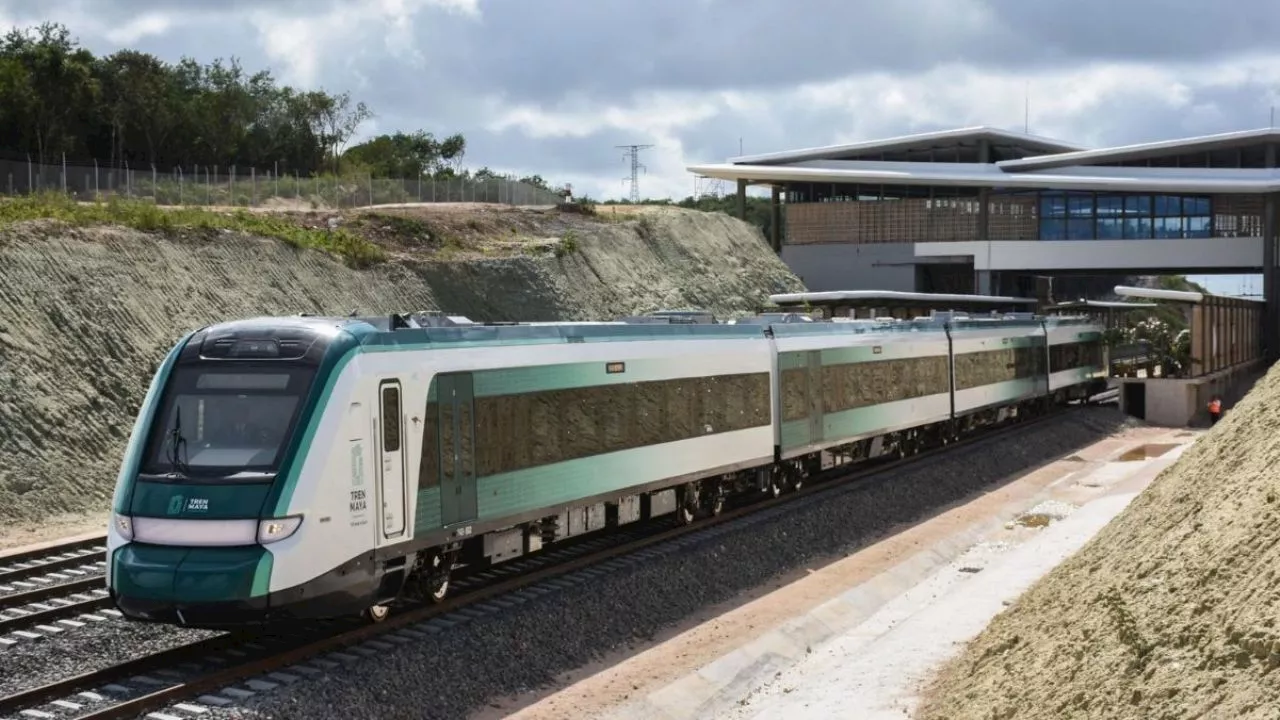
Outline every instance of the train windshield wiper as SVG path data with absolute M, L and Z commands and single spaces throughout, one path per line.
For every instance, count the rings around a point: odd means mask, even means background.
M 169 445 L 169 461 L 175 472 L 179 472 L 185 475 L 190 471 L 185 459 L 186 453 L 186 440 L 181 431 L 181 410 L 179 406 L 175 411 L 175 424 L 170 432 Z

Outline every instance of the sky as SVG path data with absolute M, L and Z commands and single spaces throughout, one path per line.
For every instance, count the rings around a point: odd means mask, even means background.
M 186 54 L 204 62 L 236 55 L 248 68 L 269 68 L 284 83 L 350 93 L 369 104 L 378 116 L 360 129 L 360 137 L 398 130 L 424 129 L 441 136 L 461 131 L 469 141 L 465 165 L 544 177 L 596 198 L 626 197 L 629 168 L 620 145 L 644 144 L 641 196 L 678 198 L 715 187 L 698 183 L 685 167 L 739 155 L 870 139 L 960 126 L 991 125 L 1098 147 L 1268 126 L 1280 92 L 1280 16 L 1263 0 L 824 0 L 195 0 L 0 0 L 0 27 L 62 21 L 88 47 L 100 54 L 131 46 L 173 61 Z

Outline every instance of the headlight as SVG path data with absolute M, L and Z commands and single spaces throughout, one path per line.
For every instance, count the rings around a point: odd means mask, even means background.
M 266 519 L 259 522 L 257 537 L 258 543 L 264 545 L 279 541 L 289 537 L 297 530 L 303 519 L 301 515 L 282 518 Z
M 133 528 L 132 519 L 126 515 L 122 515 L 112 512 L 111 521 L 116 531 L 125 541 L 133 541 Z

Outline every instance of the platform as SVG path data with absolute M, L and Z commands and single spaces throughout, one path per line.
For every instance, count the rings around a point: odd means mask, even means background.
M 1116 377 L 1109 381 L 1119 389 L 1119 402 L 1121 411 L 1152 424 L 1167 427 L 1208 426 L 1207 404 L 1215 394 L 1220 397 L 1227 411 L 1252 388 L 1253 384 L 1267 372 L 1267 366 L 1261 359 L 1250 363 L 1224 369 L 1208 375 L 1192 378 L 1146 378 Z
M 799 608 L 795 617 L 744 638 L 735 648 L 677 678 L 644 690 L 599 716 L 619 720 L 663 720 L 851 717 L 868 720 L 909 717 L 918 700 L 916 693 L 933 671 L 1030 585 L 1086 543 L 1199 436 L 1189 431 L 1143 431 L 1141 439 L 1103 441 L 1041 472 L 1038 480 L 1024 479 L 1034 491 L 1011 486 L 998 511 L 961 525 L 942 515 L 903 534 L 927 532 L 927 525 L 938 523 L 948 529 L 889 567 L 838 591 L 833 597 L 810 608 Z M 845 565 L 868 565 L 878 546 L 872 546 L 751 603 L 735 613 L 750 613 L 753 604 L 787 601 L 783 594 L 814 593 L 802 585 L 829 586 Z M 716 621 L 718 636 L 736 621 L 724 616 Z M 668 650 L 676 660 L 694 649 L 677 646 Z

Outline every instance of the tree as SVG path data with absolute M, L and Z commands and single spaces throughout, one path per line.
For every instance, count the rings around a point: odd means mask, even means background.
M 437 141 L 431 133 L 420 130 L 411 134 L 397 133 L 378 136 L 347 150 L 343 157 L 362 166 L 372 174 L 386 177 L 409 178 L 421 176 L 435 176 L 453 170 L 465 151 L 465 139 L 459 134 Z M 476 176 L 490 171 L 486 168 L 477 172 Z
M 25 69 L 30 81 L 26 88 L 30 93 L 18 103 L 26 109 L 26 119 L 34 134 L 38 161 L 44 163 L 48 154 L 68 151 L 78 128 L 78 109 L 96 105 L 99 85 L 93 71 L 93 56 L 87 51 L 76 47 L 66 27 L 51 23 L 43 23 L 33 32 L 12 29 L 0 44 L 0 58 L 13 59 Z
M 372 118 L 373 114 L 362 101 L 351 107 L 349 93 L 344 92 L 336 96 L 330 96 L 321 92 L 315 98 L 316 119 L 318 120 L 318 135 L 324 145 L 330 152 L 333 160 L 335 173 L 340 171 L 339 161 L 341 148 L 348 142 L 360 125 L 367 120 Z
M 520 178 L 519 182 L 538 188 L 546 190 L 550 189 L 546 180 L 539 175 L 535 174 L 530 176 Z
M 20 144 L 25 145 L 26 128 L 23 127 L 33 112 L 35 93 L 31 76 L 26 67 L 15 58 L 0 57 L 0 100 L 0 127 L 6 128 L 9 136 L 15 138 Z
M 424 130 L 384 134 L 344 151 L 363 123 L 375 116 L 372 110 L 346 93 L 299 89 L 279 84 L 269 71 L 249 71 L 235 57 L 202 63 L 186 56 L 174 63 L 128 48 L 100 58 L 81 46 L 64 25 L 47 23 L 34 28 L 14 29 L 0 38 L 0 152 L 52 164 L 60 152 L 80 162 L 92 157 L 113 165 L 152 166 L 165 172 L 177 167 L 222 172 L 233 166 L 267 168 L 305 175 L 342 170 L 343 159 L 381 177 L 452 176 L 460 175 L 467 142 L 462 134 L 438 136 Z
M 113 127 L 121 136 L 121 143 L 125 131 L 138 132 L 147 150 L 146 160 L 150 163 L 158 161 L 158 150 L 174 127 L 175 109 L 173 101 L 174 86 L 172 74 L 166 64 L 151 55 L 131 50 L 122 50 L 103 60 L 100 70 L 104 104 L 110 107 Z

